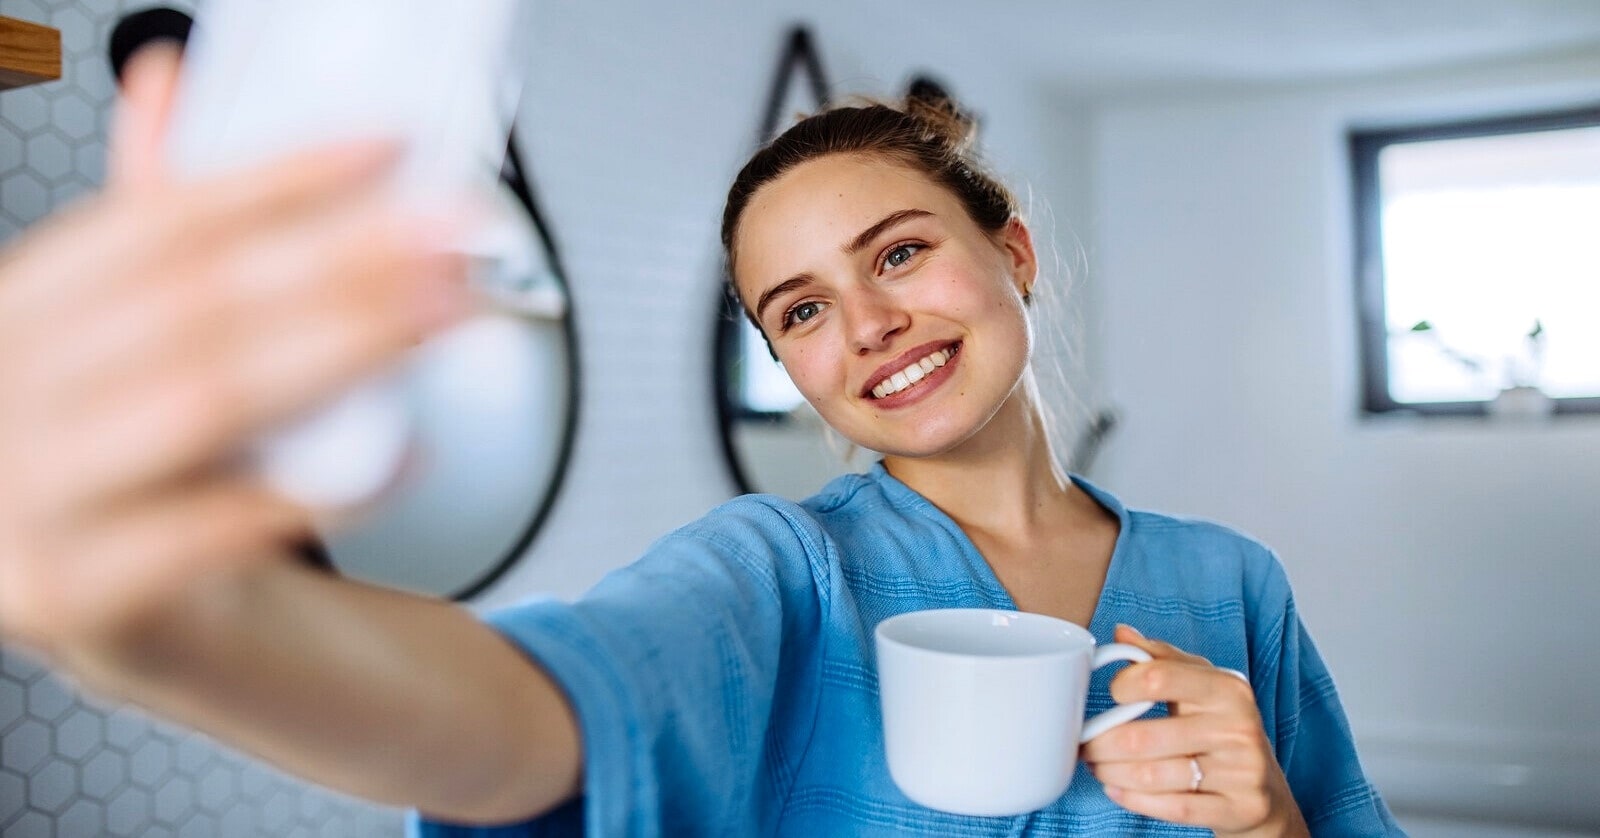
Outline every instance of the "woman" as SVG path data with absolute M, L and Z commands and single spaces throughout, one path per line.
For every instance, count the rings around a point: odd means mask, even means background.
M 736 291 L 807 399 L 845 437 L 886 456 L 869 474 L 843 478 L 802 506 L 760 496 L 737 499 L 667 538 L 577 603 L 532 602 L 479 621 L 455 606 L 330 578 L 281 559 L 284 545 L 304 532 L 301 512 L 227 467 L 241 440 L 350 381 L 466 310 L 460 267 L 433 219 L 399 219 L 371 194 L 385 163 L 381 148 L 327 150 L 219 181 L 172 184 L 159 169 L 158 141 L 175 69 L 170 54 L 135 59 L 110 190 L 94 204 L 31 236 L 0 265 L 0 380 L 7 381 L 0 458 L 20 464 L 0 503 L 0 628 L 96 689 L 152 707 L 327 786 L 427 813 L 423 834 L 453 834 L 449 822 L 608 834 L 1064 834 L 1379 835 L 1399 832 L 1359 769 L 1341 709 L 1270 552 L 1221 527 L 1126 510 L 1110 495 L 1061 473 L 1050 450 L 1027 373 L 1031 339 L 1027 305 L 1038 271 L 1030 236 L 1007 192 L 971 162 L 962 127 L 934 110 L 842 109 L 803 122 L 746 166 L 731 192 L 723 232 Z M 1157 659 L 1123 670 L 1109 687 L 1116 701 L 1166 701 L 1166 714 L 1128 724 L 1085 746 L 1088 771 L 1049 809 L 1009 820 L 950 816 L 913 805 L 887 779 L 876 715 L 869 632 L 891 613 L 952 604 L 1012 607 L 1063 617 L 1146 649 Z

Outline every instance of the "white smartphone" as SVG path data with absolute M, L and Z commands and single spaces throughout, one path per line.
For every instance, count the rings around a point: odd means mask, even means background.
M 168 158 L 178 172 L 201 174 L 236 168 L 308 146 L 354 138 L 393 137 L 405 148 L 392 180 L 397 200 L 424 209 L 455 204 L 475 192 L 488 196 L 495 189 L 525 70 L 520 37 L 527 23 L 527 0 L 453 0 L 449 4 L 416 0 L 208 0 L 197 12 L 175 108 Z M 313 508 L 347 508 L 369 500 L 391 482 L 407 456 L 412 422 L 394 376 L 367 382 L 324 409 L 262 439 L 253 453 L 261 473 L 279 490 Z

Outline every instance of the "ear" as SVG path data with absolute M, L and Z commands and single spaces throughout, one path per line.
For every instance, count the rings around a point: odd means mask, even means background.
M 1000 232 L 998 244 L 1008 260 L 1008 267 L 1012 275 L 1014 285 L 1018 292 L 1026 298 L 1030 295 L 1038 275 L 1038 262 L 1030 231 L 1027 226 L 1020 218 L 1013 216 Z

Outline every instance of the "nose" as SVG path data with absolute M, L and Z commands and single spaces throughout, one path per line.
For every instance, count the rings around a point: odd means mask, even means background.
M 894 336 L 908 328 L 910 321 L 910 314 L 888 294 L 878 287 L 868 287 L 860 289 L 843 301 L 847 335 L 851 350 L 860 356 L 887 347 Z

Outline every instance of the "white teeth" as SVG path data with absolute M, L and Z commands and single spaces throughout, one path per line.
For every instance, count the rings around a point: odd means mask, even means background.
M 934 370 L 947 364 L 952 354 L 950 349 L 941 349 L 909 365 L 904 370 L 897 372 L 871 389 L 872 397 L 880 399 L 905 389 L 918 382 Z

